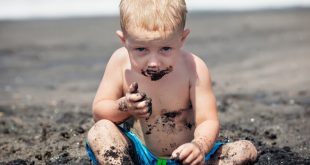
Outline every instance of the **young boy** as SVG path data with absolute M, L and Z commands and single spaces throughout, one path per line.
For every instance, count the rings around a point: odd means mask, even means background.
M 256 160 L 257 152 L 252 143 L 244 140 L 225 144 L 216 141 L 219 130 L 219 122 L 216 107 L 216 100 L 212 91 L 210 76 L 206 64 L 197 56 L 181 49 L 189 33 L 189 29 L 184 29 L 187 11 L 184 0 L 121 0 L 120 7 L 121 31 L 116 32 L 124 47 L 114 52 L 107 65 L 104 74 L 93 103 L 93 115 L 96 122 L 88 134 L 87 150 L 93 163 L 98 164 L 145 164 L 149 165 L 158 164 L 203 164 L 207 163 L 220 164 L 240 164 Z M 125 127 L 118 126 L 125 122 Z

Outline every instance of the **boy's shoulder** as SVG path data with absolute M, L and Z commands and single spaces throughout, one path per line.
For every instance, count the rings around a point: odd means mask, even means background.
M 192 53 L 186 53 L 184 57 L 185 61 L 185 65 L 187 66 L 187 72 L 189 76 L 190 74 L 189 80 L 190 78 L 190 84 L 196 84 L 198 80 L 198 82 L 208 83 L 210 76 L 209 71 L 206 64 L 204 60 L 198 56 Z
M 108 63 L 111 65 L 116 66 L 119 68 L 119 67 L 123 67 L 129 59 L 127 50 L 125 49 L 127 48 L 122 47 L 118 49 L 114 51 L 114 52 L 111 56 Z
M 115 60 L 119 62 L 124 61 L 128 59 L 128 52 L 125 47 L 121 47 L 117 49 L 113 52 L 113 53 L 111 57 L 112 60 Z
M 186 65 L 187 66 L 189 71 L 192 72 L 196 72 L 200 70 L 198 69 L 207 69 L 207 66 L 204 60 L 203 60 L 198 56 L 192 53 L 186 52 L 185 51 L 184 57 Z

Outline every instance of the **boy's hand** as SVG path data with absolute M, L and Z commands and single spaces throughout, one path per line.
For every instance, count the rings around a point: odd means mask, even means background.
M 205 153 L 201 151 L 200 147 L 195 143 L 191 142 L 192 143 L 186 143 L 180 146 L 175 150 L 173 152 L 170 159 L 173 159 L 182 162 L 182 164 L 197 165 L 204 164 L 204 161 Z
M 150 116 L 152 112 L 152 99 L 147 97 L 145 93 L 141 92 L 138 91 L 138 84 L 135 82 L 133 82 L 129 87 L 129 89 L 125 96 L 120 100 L 119 105 L 119 110 L 122 111 L 126 111 L 132 115 L 133 116 L 139 118 L 146 118 Z

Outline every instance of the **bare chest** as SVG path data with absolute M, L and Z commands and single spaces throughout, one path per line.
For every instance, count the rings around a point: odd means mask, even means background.
M 176 147 L 189 141 L 193 138 L 193 133 L 195 126 L 193 110 L 191 108 L 190 95 L 189 86 L 190 88 L 189 77 L 181 72 L 168 75 L 157 81 L 151 81 L 140 75 L 133 72 L 128 72 L 124 78 L 125 82 L 124 91 L 126 91 L 132 82 L 137 82 L 139 92 L 145 92 L 147 96 L 152 99 L 152 115 L 147 119 L 136 120 L 132 130 L 138 136 L 142 143 L 146 145 L 153 153 L 160 156 L 169 155 Z M 164 137 L 166 138 L 159 138 Z
M 157 81 L 152 81 L 141 74 L 132 72 L 133 73 L 128 73 L 124 77 L 125 82 L 124 83 L 124 94 L 128 89 L 128 88 L 132 82 L 138 82 L 138 91 L 146 93 L 147 97 L 152 98 L 152 107 L 154 115 L 159 115 L 163 111 L 177 111 L 180 109 L 188 108 L 190 105 L 189 79 L 186 75 L 184 75 L 179 73 L 175 73 L 168 75 Z

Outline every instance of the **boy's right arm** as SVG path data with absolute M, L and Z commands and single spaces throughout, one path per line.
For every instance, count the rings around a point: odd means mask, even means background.
M 130 117 L 130 114 L 118 110 L 120 101 L 124 94 L 123 95 L 122 69 L 126 62 L 124 48 L 120 48 L 114 52 L 107 64 L 103 77 L 101 81 L 94 99 L 92 108 L 93 116 L 95 122 L 101 119 L 107 119 L 117 123 L 123 121 L 129 117 Z
M 132 83 L 127 91 L 124 95 L 123 88 L 123 80 L 122 71 L 127 60 L 126 51 L 123 47 L 114 53 L 111 57 L 106 67 L 105 72 L 102 79 L 93 102 L 93 117 L 96 122 L 102 119 L 107 119 L 113 122 L 118 124 L 124 121 L 131 116 L 139 118 L 147 118 L 151 113 L 151 98 L 146 97 L 145 93 L 138 92 L 138 83 Z

